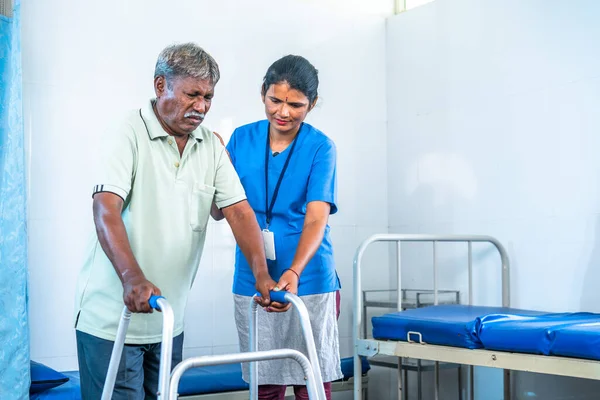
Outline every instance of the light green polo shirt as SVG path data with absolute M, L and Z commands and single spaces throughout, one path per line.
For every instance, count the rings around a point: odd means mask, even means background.
M 181 157 L 174 138 L 167 134 L 160 124 L 149 101 L 143 108 L 131 112 L 117 130 L 94 188 L 94 192 L 111 192 L 125 199 L 122 216 L 133 252 L 147 279 L 157 286 L 172 306 L 175 318 L 174 336 L 183 332 L 184 313 L 188 295 L 200 263 L 211 206 L 213 199 L 220 209 L 246 199 L 244 190 L 225 150 L 218 138 L 208 129 L 201 126 L 191 134 Z M 108 340 L 114 340 L 124 303 L 122 285 L 111 263 L 105 254 L 94 231 L 87 256 L 77 282 L 75 323 L 78 330 Z M 162 314 L 155 312 L 151 314 L 133 314 L 125 343 L 142 344 L 161 342 Z

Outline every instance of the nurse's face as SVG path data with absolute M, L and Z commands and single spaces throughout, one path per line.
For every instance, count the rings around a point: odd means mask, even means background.
M 298 132 L 300 125 L 304 120 L 316 101 L 311 106 L 307 97 L 301 92 L 290 87 L 288 83 L 284 81 L 270 86 L 262 97 L 265 108 L 266 116 L 271 125 L 271 129 L 274 129 L 278 133 L 284 135 L 293 135 Z

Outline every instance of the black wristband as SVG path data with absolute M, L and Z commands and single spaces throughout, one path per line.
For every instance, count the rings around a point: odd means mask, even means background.
M 300 277 L 298 273 L 292 269 L 290 268 L 289 268 L 285 271 L 290 271 L 294 273 L 297 277 L 299 279 Z

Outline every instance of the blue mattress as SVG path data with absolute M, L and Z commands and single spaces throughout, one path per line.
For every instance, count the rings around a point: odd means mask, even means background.
M 441 305 L 414 309 L 401 312 L 392 313 L 372 318 L 373 328 L 373 337 L 378 339 L 407 341 L 408 331 L 421 333 L 423 342 L 434 344 L 472 349 L 483 348 L 483 345 L 478 337 L 480 319 L 490 314 L 497 314 L 511 312 L 517 312 L 524 315 L 537 313 L 532 311 L 511 309 L 499 307 L 466 306 L 461 305 Z M 416 336 L 412 335 L 411 340 L 418 340 Z
M 549 313 L 532 316 L 525 316 L 513 314 L 494 314 L 483 317 L 480 322 L 478 336 L 485 349 L 494 350 L 550 355 L 555 342 L 556 333 L 564 329 L 581 324 L 599 320 L 599 316 L 591 313 Z
M 248 384 L 242 378 L 242 371 L 241 364 L 232 364 L 228 365 L 211 366 L 191 369 L 187 370 L 182 377 L 179 386 L 179 395 L 206 394 L 211 393 L 244 390 L 248 389 Z
M 491 350 L 584 358 L 600 360 L 600 314 L 584 313 L 548 313 L 537 311 L 513 309 L 509 308 L 454 305 L 441 305 L 404 311 L 373 318 L 373 338 L 381 340 L 393 340 L 406 341 L 408 331 L 420 332 L 425 343 L 473 349 L 481 348 Z M 417 335 L 412 335 L 410 340 L 417 340 Z
M 213 366 L 191 369 L 185 372 L 180 382 L 179 389 L 180 396 L 216 393 L 244 390 L 248 390 L 248 384 L 242 380 L 242 375 L 241 364 Z M 78 371 L 62 372 L 70 378 L 68 382 L 50 390 L 30 396 L 30 400 L 34 399 L 39 400 L 61 399 L 68 400 L 81 400 L 79 385 L 79 375 Z M 341 359 L 341 368 L 344 376 L 343 380 L 347 380 L 354 376 L 353 365 L 354 367 L 353 357 Z M 362 373 L 366 374 L 370 368 L 368 361 L 362 357 Z
M 600 360 L 600 316 L 597 315 L 597 322 L 585 323 L 563 328 L 555 332 L 554 339 L 551 349 L 551 354 L 558 356 L 583 358 Z

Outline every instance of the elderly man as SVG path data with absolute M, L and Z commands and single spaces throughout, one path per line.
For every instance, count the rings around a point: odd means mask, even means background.
M 168 47 L 160 53 L 155 67 L 154 86 L 156 97 L 141 108 L 130 113 L 118 129 L 93 193 L 93 212 L 96 231 L 78 280 L 75 323 L 82 395 L 83 399 L 99 399 L 106 374 L 123 303 L 133 312 L 119 369 L 113 399 L 141 399 L 156 398 L 162 321 L 160 313 L 152 313 L 148 301 L 151 295 L 164 295 L 173 307 L 175 318 L 173 349 L 173 366 L 182 360 L 184 308 L 201 258 L 208 220 L 213 204 L 221 210 L 231 227 L 236 240 L 253 269 L 264 306 L 269 303 L 268 292 L 277 284 L 269 277 L 261 233 L 254 213 L 246 200 L 244 191 L 220 139 L 201 124 L 211 106 L 215 86 L 219 79 L 219 68 L 213 58 L 197 45 L 190 43 Z

